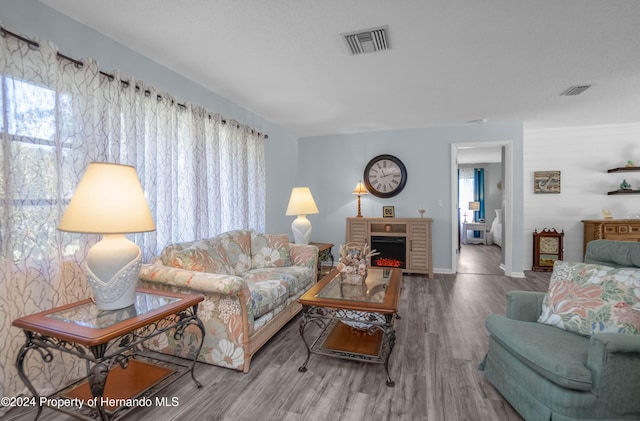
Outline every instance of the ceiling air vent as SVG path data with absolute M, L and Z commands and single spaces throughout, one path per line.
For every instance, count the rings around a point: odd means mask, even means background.
M 572 96 L 579 95 L 592 86 L 593 85 L 575 85 L 577 86 L 572 86 L 560 94 L 560 96 Z
M 357 55 L 385 50 L 390 48 L 389 46 L 387 34 L 387 26 L 341 34 L 347 47 L 348 52 L 352 55 Z

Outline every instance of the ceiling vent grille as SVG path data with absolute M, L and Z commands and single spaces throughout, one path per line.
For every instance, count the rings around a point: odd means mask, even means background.
M 390 48 L 389 46 L 386 26 L 376 28 L 341 34 L 347 47 L 348 52 L 352 55 L 356 55 L 386 50 Z
M 567 89 L 560 94 L 560 96 L 572 96 L 579 95 L 592 86 L 593 85 L 575 85 L 577 86 L 572 86 Z

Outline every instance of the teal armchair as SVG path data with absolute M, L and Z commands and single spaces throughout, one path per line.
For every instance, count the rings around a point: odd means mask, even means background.
M 485 377 L 504 397 L 526 421 L 610 420 L 640 420 L 640 334 L 600 332 L 587 337 L 548 324 L 538 323 L 546 292 L 511 291 L 506 294 L 507 306 L 506 315 L 491 314 L 485 322 L 489 336 L 487 353 L 479 366 Z M 634 243 L 604 240 L 596 240 L 588 243 L 584 262 L 619 268 L 640 267 L 640 243 Z
M 487 354 L 480 365 L 485 377 L 526 420 L 640 420 L 640 335 L 616 333 L 598 333 L 589 338 L 536 322 L 540 314 L 543 292 L 512 291 L 507 293 L 507 316 L 491 315 L 486 319 L 486 326 L 489 332 L 489 345 Z

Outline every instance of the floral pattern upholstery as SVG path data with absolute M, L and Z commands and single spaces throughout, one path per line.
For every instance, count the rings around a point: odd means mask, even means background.
M 249 285 L 255 282 L 259 282 L 265 280 L 277 280 L 280 284 L 284 286 L 286 290 L 285 297 L 293 297 L 300 291 L 304 289 L 308 286 L 308 281 L 310 273 L 310 268 L 297 266 L 291 266 L 287 267 L 250 269 L 242 276 Z
M 287 244 L 288 257 L 281 254 L 285 247 L 282 242 L 287 236 L 265 234 L 257 236 L 253 230 L 237 230 L 209 239 L 167 246 L 159 256 L 143 266 L 139 276 L 144 287 L 190 294 L 202 294 L 206 299 L 199 304 L 198 314 L 206 330 L 203 347 L 198 357 L 199 361 L 237 370 L 248 372 L 251 357 L 252 339 L 274 322 L 284 325 L 290 318 L 277 317 L 281 312 L 290 311 L 292 318 L 299 309 L 298 298 L 315 283 L 318 250 L 316 246 Z M 200 336 L 199 329 L 190 326 L 185 333 L 184 338 L 176 339 L 171 332 L 157 336 L 146 344 L 151 349 L 185 358 L 192 357 L 199 344 Z M 265 254 L 264 247 L 278 250 L 279 258 L 267 264 L 263 258 L 253 259 L 252 251 Z M 253 238 L 257 239 L 259 246 L 252 247 Z M 274 266 L 278 260 L 282 260 L 282 266 Z
M 614 268 L 602 265 L 556 261 L 554 265 L 548 293 L 544 296 L 541 315 L 538 321 L 588 337 L 599 332 L 640 333 L 640 311 L 633 310 L 632 306 L 640 302 L 640 268 Z
M 281 267 L 290 265 L 290 249 L 288 236 L 283 234 L 265 234 L 254 232 L 251 233 L 251 248 L 252 268 L 273 267 Z
M 222 234 L 217 237 L 221 242 L 232 270 L 232 273 L 236 275 L 242 274 L 251 268 L 251 230 L 236 230 Z
M 249 282 L 247 283 L 251 294 L 251 302 L 250 304 L 256 319 L 286 302 L 288 298 L 288 291 L 286 286 L 281 284 L 278 280 L 266 279 L 267 280 Z
M 167 247 L 163 252 L 161 256 L 162 263 L 169 266 L 201 272 L 229 274 L 227 273 L 234 273 L 220 240 L 215 238 L 191 243 L 183 243 Z

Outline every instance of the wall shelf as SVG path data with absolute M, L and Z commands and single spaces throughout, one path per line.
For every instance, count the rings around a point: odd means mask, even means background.
M 606 171 L 609 173 L 615 173 L 636 172 L 640 172 L 640 167 L 634 166 L 626 166 L 624 167 L 613 168 Z M 640 190 L 626 189 L 617 189 L 619 190 L 610 191 L 606 194 L 611 195 L 617 195 L 636 194 L 640 194 Z
M 607 193 L 608 195 L 629 194 L 640 194 L 640 190 L 621 190 L 621 189 L 619 190 L 611 191 Z
M 610 169 L 607 171 L 608 173 L 623 172 L 635 172 L 640 171 L 640 167 L 634 166 L 630 167 L 621 167 Z

